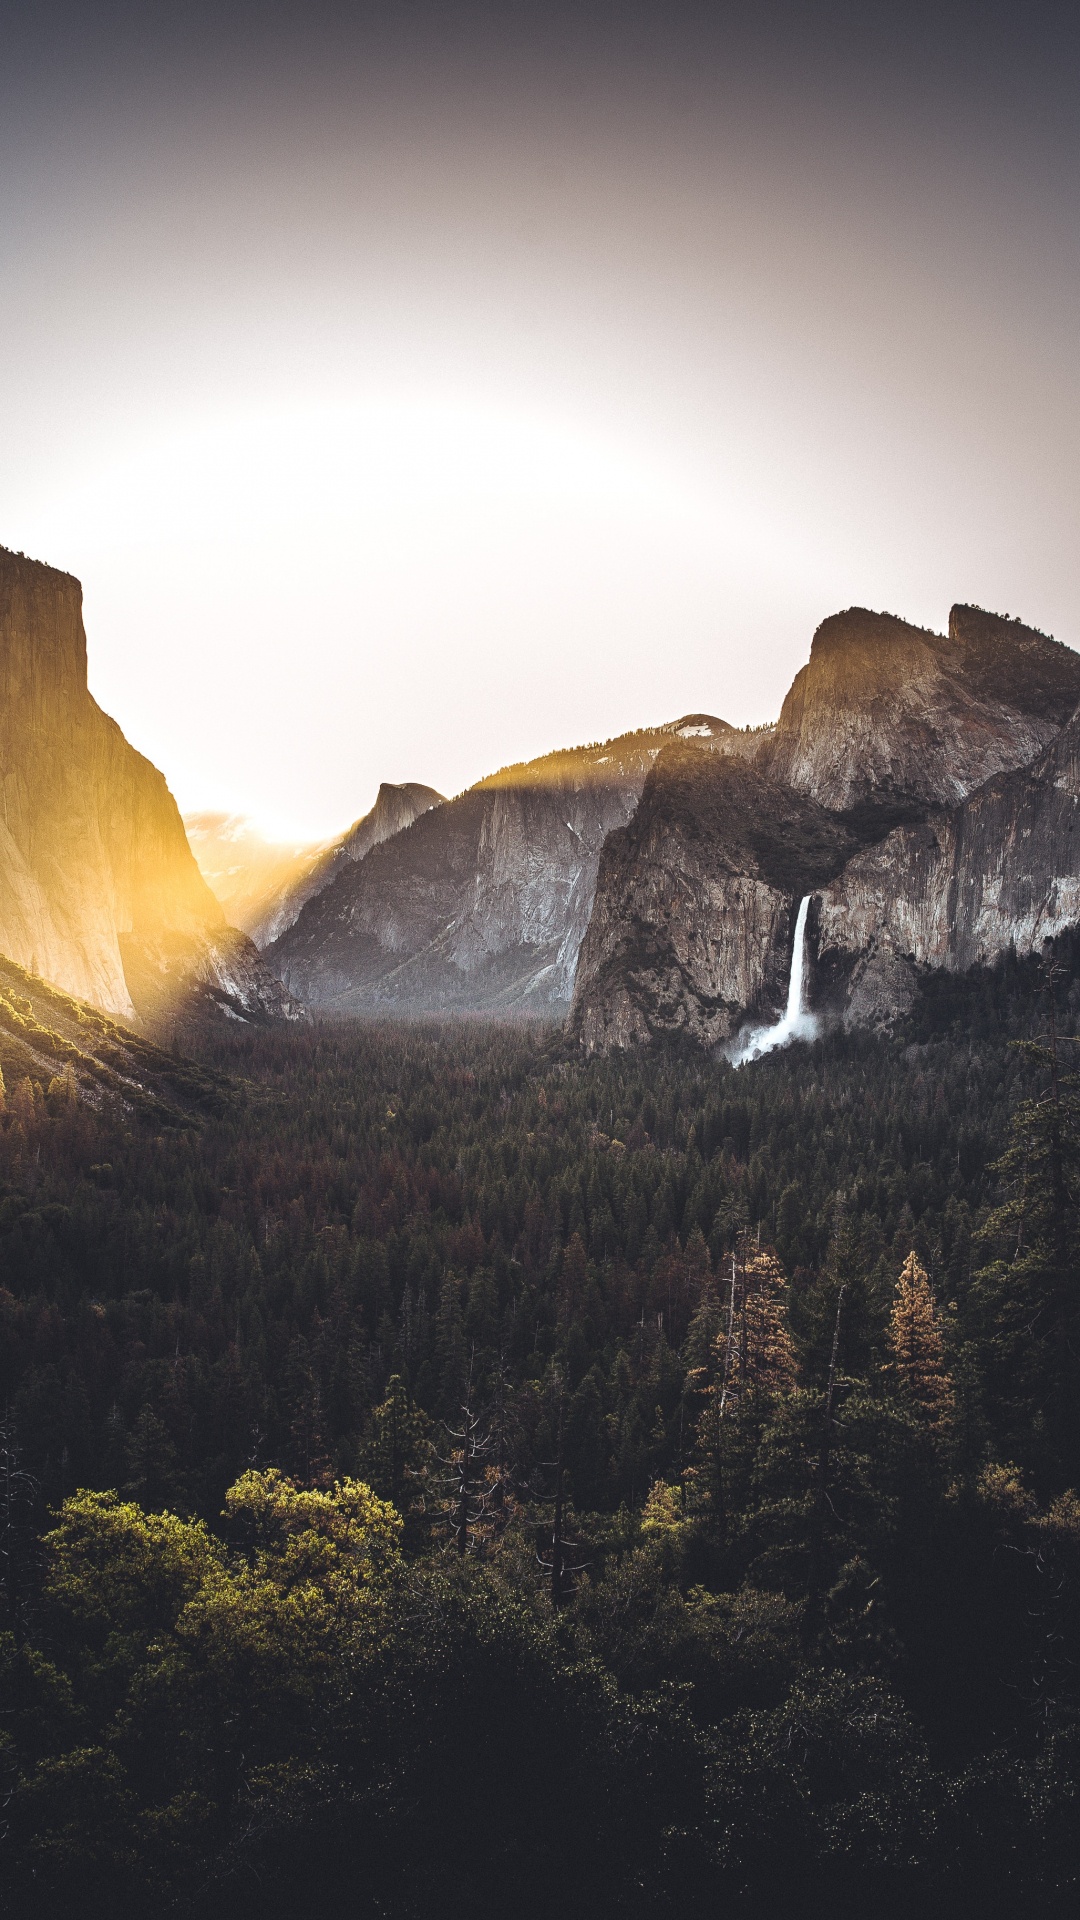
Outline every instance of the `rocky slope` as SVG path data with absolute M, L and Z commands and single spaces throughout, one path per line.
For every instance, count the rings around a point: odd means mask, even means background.
M 631 827 L 608 842 L 576 983 L 572 1022 L 588 1049 L 624 1045 L 680 1030 L 708 1044 L 728 1040 L 748 1017 L 779 1012 L 790 966 L 791 932 L 799 897 L 812 895 L 808 927 L 813 997 L 851 1022 L 879 1022 L 909 1005 L 920 964 L 962 968 L 996 956 L 1012 942 L 1023 950 L 1080 917 L 1080 827 L 1074 829 L 1080 656 L 1016 621 L 957 605 L 946 636 L 931 635 L 888 616 L 852 610 L 824 623 L 786 701 L 774 735 L 761 744 L 750 770 L 760 787 L 660 760 Z M 798 799 L 817 808 L 812 818 L 791 811 Z
M 20 1104 L 44 1100 L 51 1106 L 80 1100 L 98 1109 L 109 1105 L 157 1127 L 186 1124 L 222 1109 L 233 1095 L 230 1083 L 220 1074 L 162 1049 L 92 1007 L 65 994 L 0 955 L 0 1099 L 18 1113 Z
M 899 829 L 851 860 L 813 904 L 819 996 L 839 1000 L 849 1025 L 885 1022 L 913 999 L 920 968 L 941 967 L 958 972 L 995 961 L 1013 947 L 1019 952 L 1038 951 L 1043 942 L 1080 923 L 1080 716 L 1077 712 L 1050 747 L 1028 767 L 991 779 L 955 808 L 932 811 L 923 822 Z
M 590 916 L 601 848 L 608 834 L 631 817 L 652 764 L 663 747 L 680 738 L 695 753 L 723 752 L 745 757 L 759 749 L 763 735 L 739 732 L 711 716 L 691 715 L 678 722 L 508 768 L 420 818 L 338 874 L 329 887 L 307 903 L 294 925 L 266 951 L 289 988 L 314 1007 L 338 1013 L 462 1010 L 536 1013 L 562 1010 L 569 1003 L 580 945 Z
M 130 745 L 89 694 L 80 584 L 70 575 L 0 549 L 0 952 L 79 999 L 128 1020 L 175 1021 L 200 1016 L 213 1004 L 240 1018 L 263 1018 L 293 1008 L 246 937 L 229 928 L 191 853 L 178 810 L 161 774 Z
M 671 747 L 659 757 L 630 824 L 610 836 L 602 852 L 594 910 L 581 951 L 573 1018 L 588 1051 L 626 1046 L 659 1035 L 683 1034 L 707 1046 L 730 1039 L 746 1015 L 772 1005 L 784 995 L 796 903 L 809 886 L 820 885 L 838 871 L 858 843 L 857 833 L 842 817 L 769 778 L 751 763 Z
M 304 870 L 265 894 L 249 920 L 242 923 L 262 949 L 281 937 L 295 922 L 308 900 L 325 891 L 340 874 L 365 858 L 372 848 L 400 833 L 423 814 L 443 804 L 445 797 L 431 787 L 415 782 L 396 784 L 382 782 L 374 805 L 336 841 L 318 851 Z
M 814 636 L 809 663 L 797 676 L 785 700 L 766 762 L 772 777 L 839 811 L 865 806 L 885 816 L 956 801 L 996 773 L 1025 764 L 1053 739 L 1080 700 L 1080 655 L 1020 623 L 965 606 L 953 607 L 947 636 L 933 634 L 888 615 L 853 608 L 824 621 Z

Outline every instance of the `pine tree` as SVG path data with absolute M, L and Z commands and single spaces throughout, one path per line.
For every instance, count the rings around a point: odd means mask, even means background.
M 186 1487 L 180 1470 L 176 1448 L 165 1425 L 148 1403 L 142 1407 L 125 1447 L 128 1476 L 123 1491 L 150 1512 L 186 1504 Z
M 1042 1041 L 1021 1043 L 1019 1050 L 1048 1075 L 1040 1095 L 1019 1103 L 1011 1118 L 1009 1147 L 992 1170 L 1001 1180 L 1006 1196 L 979 1231 L 983 1243 L 996 1241 L 1003 1255 L 977 1274 L 973 1302 L 981 1325 L 982 1360 L 989 1390 L 987 1399 L 1006 1426 L 1005 1445 L 1012 1455 L 1032 1465 L 1049 1488 L 1074 1484 L 1080 1471 L 1080 1170 L 1080 1078 L 1062 1071 L 1055 1001 L 1056 962 L 1044 966 L 1049 1011 L 1048 1032 Z
M 721 1299 L 716 1281 L 711 1274 L 705 1274 L 699 1298 L 688 1328 L 683 1350 L 683 1357 L 688 1375 L 696 1375 L 696 1386 L 699 1390 L 711 1385 L 715 1371 L 718 1345 L 722 1338 L 724 1321 Z
M 461 1298 L 462 1280 L 457 1274 L 448 1270 L 443 1279 L 435 1328 L 435 1363 L 439 1389 L 439 1405 L 444 1417 L 453 1417 L 465 1396 L 469 1370 L 469 1360 Z
M 588 1278 L 588 1267 L 586 1250 L 580 1234 L 575 1232 L 571 1237 L 563 1253 L 557 1292 L 557 1307 L 560 1324 L 566 1326 L 574 1319 L 583 1298 Z
M 732 1484 L 745 1470 L 747 1450 L 752 1450 L 750 1431 L 757 1426 L 775 1397 L 793 1390 L 796 1380 L 795 1352 L 786 1317 L 787 1280 L 774 1250 L 750 1247 L 746 1234 L 740 1234 L 735 1254 L 729 1256 L 729 1271 L 722 1281 L 719 1330 L 714 1345 L 714 1372 L 697 1429 L 698 1464 L 687 1471 L 690 1488 L 709 1505 L 722 1532 L 732 1499 Z
M 393 1375 L 388 1382 L 385 1400 L 373 1410 L 369 1436 L 360 1453 L 361 1475 L 382 1498 L 391 1499 L 403 1514 L 412 1506 L 423 1503 L 424 1486 L 434 1459 L 434 1450 L 429 1437 L 430 1424 L 425 1414 L 412 1404 L 401 1376 Z
M 897 1281 L 888 1335 L 892 1370 L 932 1431 L 939 1434 L 950 1424 L 955 1412 L 955 1397 L 952 1380 L 945 1362 L 944 1345 L 926 1272 L 913 1250 L 908 1256 Z
M 756 1394 L 779 1394 L 790 1390 L 795 1384 L 795 1354 L 786 1316 L 786 1276 L 775 1253 L 770 1249 L 748 1250 L 744 1239 L 732 1257 L 716 1350 L 721 1411 Z

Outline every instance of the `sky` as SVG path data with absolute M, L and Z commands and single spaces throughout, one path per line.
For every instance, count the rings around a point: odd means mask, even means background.
M 78 574 L 84 587 L 92 692 L 166 775 L 182 807 L 242 810 L 281 837 L 328 835 L 367 809 L 381 780 L 420 780 L 450 794 L 507 762 L 699 710 L 745 725 L 773 717 L 822 617 L 852 603 L 884 608 L 940 630 L 955 599 L 976 601 L 1080 645 L 1080 14 L 1054 5 L 707 4 L 357 4 L 7 5 L 0 3 L 0 542 Z

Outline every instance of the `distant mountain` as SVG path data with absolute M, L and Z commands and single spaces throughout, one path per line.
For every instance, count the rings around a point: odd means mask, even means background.
M 416 782 L 400 784 L 381 783 L 374 807 L 354 823 L 340 839 L 322 850 L 306 871 L 267 898 L 251 932 L 260 948 L 269 946 L 292 926 L 307 902 L 326 890 L 338 875 L 364 859 L 374 847 L 400 833 L 422 815 L 443 804 L 443 796 L 434 789 Z
M 343 868 L 364 858 L 371 848 L 411 824 L 420 814 L 443 803 L 443 795 L 419 783 L 381 784 L 374 807 L 337 838 L 309 844 L 269 843 L 245 816 L 198 812 L 184 817 L 188 838 L 204 876 L 232 921 L 263 948 L 290 928 L 307 901 L 325 889 Z
M 303 879 L 325 851 L 328 841 L 285 843 L 269 841 L 246 815 L 216 811 L 202 811 L 183 815 L 187 838 L 203 876 L 231 923 L 254 938 L 267 903 Z
M 563 1011 L 570 1002 L 578 952 L 590 916 L 600 850 L 608 834 L 631 818 L 649 771 L 662 748 L 678 741 L 688 750 L 745 756 L 759 749 L 764 734 L 740 731 L 712 716 L 700 714 L 589 746 L 564 750 L 501 770 L 373 848 L 359 865 L 343 866 L 325 889 L 308 901 L 292 926 L 267 948 L 267 957 L 289 987 L 313 1007 L 340 1013 L 447 1011 L 541 1013 Z
M 1080 916 L 1080 655 L 1017 621 L 959 604 L 951 612 L 948 635 L 934 635 L 889 616 L 854 608 L 823 623 L 771 734 L 743 770 L 667 752 L 658 759 L 633 822 L 609 838 L 601 858 L 595 905 L 576 980 L 572 1022 L 588 1049 L 605 1049 L 681 1032 L 710 1046 L 730 1040 L 747 1020 L 779 1013 L 786 993 L 797 903 L 809 894 L 810 1003 L 851 1023 L 886 1021 L 911 1003 L 920 967 L 962 969 L 1014 947 L 1027 952 Z
M 275 1017 L 296 1010 L 247 937 L 230 926 L 197 868 L 177 808 L 161 773 L 134 749 L 89 695 L 80 584 L 71 576 L 0 548 L 0 953 L 69 994 L 128 1021 L 184 1023 L 216 1011 L 242 1020 Z

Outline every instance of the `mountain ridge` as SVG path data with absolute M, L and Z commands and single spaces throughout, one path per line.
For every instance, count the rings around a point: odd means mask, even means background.
M 269 946 L 292 926 L 309 900 L 326 890 L 343 870 L 365 858 L 373 848 L 410 826 L 422 814 L 444 804 L 444 796 L 435 789 L 418 782 L 392 783 L 381 782 L 373 807 L 355 821 L 338 840 L 317 854 L 309 869 L 264 902 L 249 931 L 261 949 Z
M 959 603 L 951 610 L 948 634 L 939 635 L 890 615 L 854 607 L 823 620 L 814 634 L 809 660 L 793 680 L 765 755 L 771 776 L 840 811 L 868 804 L 883 808 L 954 803 L 996 773 L 1027 763 L 1046 747 L 1080 701 L 1080 657 L 1056 641 L 1022 624 Z
M 662 760 L 642 801 L 642 821 L 612 837 L 600 866 L 593 920 L 582 948 L 570 1025 L 588 1051 L 624 1046 L 682 1031 L 706 1045 L 725 1045 L 753 1014 L 779 1013 L 790 965 L 792 919 L 800 896 L 811 894 L 808 934 L 814 1004 L 850 1024 L 882 1024 L 911 1005 L 921 966 L 960 969 L 996 958 L 1011 943 L 1025 951 L 1080 919 L 1080 655 L 1022 623 L 961 603 L 952 609 L 948 636 L 935 635 L 892 617 L 853 608 L 824 622 L 753 768 L 768 781 L 772 814 L 782 816 L 784 792 L 823 805 L 849 849 L 833 874 L 821 875 L 790 841 L 789 871 L 766 881 L 736 806 L 717 811 L 704 773 L 691 794 Z
M 756 752 L 760 741 L 711 716 L 696 715 L 500 769 L 384 843 L 305 906 L 293 926 L 266 953 L 290 988 L 316 1009 L 336 1013 L 454 1011 L 556 1015 L 570 1004 L 578 953 L 591 910 L 599 852 L 609 832 L 629 820 L 654 760 L 681 725 L 693 727 L 693 751 Z

